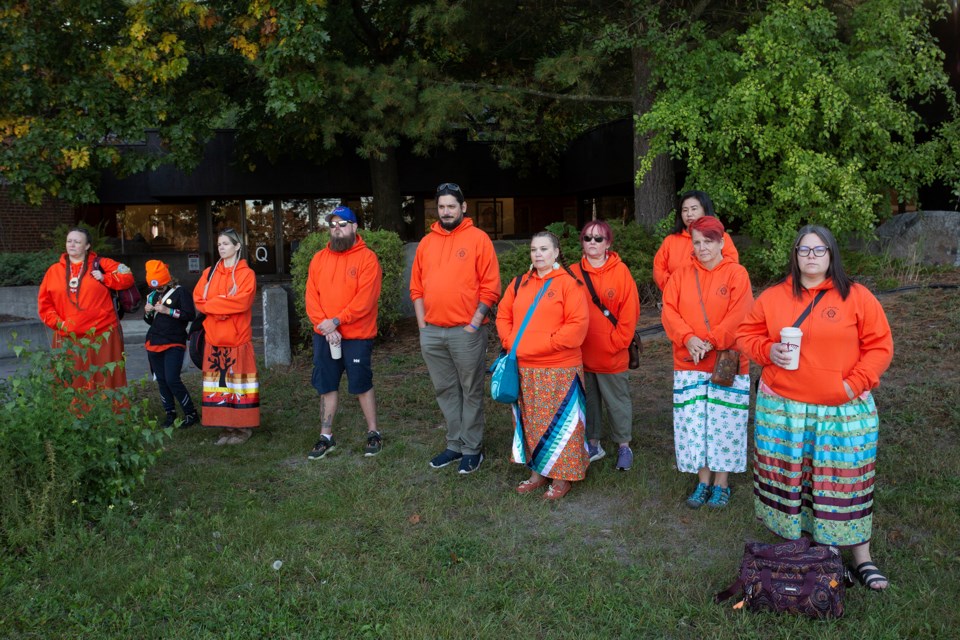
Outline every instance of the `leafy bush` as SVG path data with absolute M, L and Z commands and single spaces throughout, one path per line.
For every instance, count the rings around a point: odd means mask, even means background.
M 401 303 L 404 292 L 403 282 L 404 258 L 403 242 L 395 232 L 379 230 L 361 230 L 359 234 L 371 250 L 377 255 L 383 274 L 378 315 L 378 331 L 380 335 L 391 335 L 396 324 L 402 316 Z M 291 271 L 295 296 L 295 303 L 300 320 L 301 333 L 306 336 L 312 336 L 313 326 L 306 313 L 305 302 L 306 281 L 310 263 L 316 253 L 325 247 L 329 239 L 329 231 L 322 231 L 308 235 L 303 239 L 291 259 Z
M 113 363 L 84 372 L 75 371 L 75 357 L 98 342 L 90 336 L 83 336 L 70 346 L 56 348 L 49 352 L 28 352 L 21 346 L 14 347 L 19 356 L 27 360 L 27 371 L 0 382 L 0 481 L 4 488 L 0 502 L 0 546 L 15 549 L 31 548 L 61 527 L 76 521 L 84 508 L 109 506 L 128 496 L 136 485 L 143 482 L 147 471 L 156 462 L 164 441 L 172 435 L 172 429 L 159 429 L 154 419 L 147 417 L 147 400 L 133 404 L 125 390 L 102 389 L 91 391 L 70 387 L 71 381 L 81 384 L 97 371 L 122 365 Z
M 14 253 L 0 253 L 0 286 L 14 286 L 39 285 L 47 269 L 58 259 L 60 254 L 52 251 L 44 251 L 40 252 Z

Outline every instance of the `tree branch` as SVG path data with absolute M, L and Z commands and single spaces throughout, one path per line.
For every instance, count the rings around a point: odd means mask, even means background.
M 577 102 L 589 102 L 612 103 L 632 104 L 632 99 L 628 97 L 612 96 L 594 96 L 578 94 L 568 94 L 556 93 L 506 85 L 468 82 L 454 82 L 458 86 L 467 89 L 475 89 L 490 90 L 502 92 L 513 92 L 540 97 Z

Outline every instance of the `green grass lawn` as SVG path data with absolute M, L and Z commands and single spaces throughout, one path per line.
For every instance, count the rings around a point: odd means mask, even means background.
M 507 406 L 487 405 L 486 461 L 478 473 L 460 478 L 454 466 L 434 471 L 426 463 L 445 443 L 440 414 L 411 330 L 375 350 L 375 380 L 385 450 L 374 459 L 362 456 L 364 423 L 355 398 L 343 395 L 335 425 L 338 448 L 322 461 L 305 459 L 318 434 L 318 398 L 309 384 L 309 362 L 302 357 L 289 369 L 262 372 L 262 429 L 243 447 L 214 447 L 214 433 L 197 428 L 179 432 L 130 504 L 79 531 L 61 533 L 40 552 L 0 558 L 0 638 L 784 638 L 948 638 L 960 635 L 960 474 L 960 294 L 955 290 L 919 290 L 882 297 L 895 332 L 896 356 L 876 395 L 881 414 L 878 484 L 875 495 L 874 557 L 893 583 L 883 595 L 858 587 L 848 591 L 846 617 L 825 623 L 787 616 L 756 615 L 712 603 L 712 595 L 734 579 L 745 539 L 773 540 L 754 519 L 749 474 L 735 475 L 733 499 L 728 509 L 691 511 L 682 505 L 695 480 L 674 469 L 671 417 L 671 363 L 669 345 L 662 339 L 648 342 L 641 369 L 633 373 L 636 463 L 631 472 L 615 472 L 611 455 L 591 468 L 587 479 L 556 505 L 512 491 L 526 473 L 508 460 L 511 421 Z M 645 312 L 642 325 L 657 322 Z

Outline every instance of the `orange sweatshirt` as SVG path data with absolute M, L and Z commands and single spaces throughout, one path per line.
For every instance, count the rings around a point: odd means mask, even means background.
M 97 335 L 116 326 L 119 321 L 113 304 L 111 290 L 122 290 L 134 285 L 134 276 L 125 265 L 105 257 L 100 257 L 100 266 L 104 274 L 103 284 L 91 275 L 92 266 L 97 256 L 92 250 L 88 255 L 87 270 L 83 275 L 76 294 L 69 291 L 67 274 L 70 268 L 66 254 L 62 254 L 60 260 L 48 268 L 39 288 L 38 299 L 38 313 L 41 320 L 57 334 L 54 339 L 73 333 L 80 335 L 94 327 Z
M 842 300 L 830 278 L 795 299 L 792 290 L 792 280 L 788 277 L 786 281 L 769 288 L 761 294 L 737 332 L 739 348 L 755 362 L 764 367 L 761 380 L 777 394 L 796 401 L 824 405 L 839 405 L 850 401 L 842 383 L 847 381 L 855 396 L 878 386 L 880 377 L 890 365 L 893 355 L 892 334 L 882 306 L 869 290 L 858 284 L 852 284 L 847 300 Z M 798 370 L 787 370 L 772 364 L 769 353 L 772 345 L 780 342 L 780 330 L 793 324 L 821 289 L 827 292 L 799 327 L 803 333 L 800 345 L 800 361 Z
M 221 260 L 213 267 L 204 271 L 194 290 L 193 294 L 196 310 L 207 315 L 203 324 L 205 331 L 207 344 L 224 347 L 236 347 L 250 342 L 252 338 L 252 307 L 256 291 L 256 275 L 244 259 L 239 259 L 235 267 L 225 267 Z M 208 280 L 207 272 L 211 283 L 205 299 L 204 289 Z M 236 290 L 232 290 L 235 278 Z
M 575 275 L 583 280 L 582 272 L 587 271 L 599 299 L 618 321 L 616 328 L 594 302 L 584 283 L 584 288 L 589 310 L 589 325 L 587 335 L 582 347 L 584 370 L 593 373 L 620 373 L 627 370 L 629 358 L 627 348 L 633 338 L 640 314 L 640 304 L 637 286 L 628 268 L 616 253 L 611 251 L 606 262 L 599 268 L 593 267 L 585 257 L 571 268 Z
M 480 302 L 492 307 L 499 300 L 501 287 L 498 260 L 489 236 L 474 226 L 472 219 L 464 217 L 462 223 L 452 231 L 446 231 L 438 222 L 431 225 L 431 232 L 420 241 L 411 270 L 410 289 L 411 300 L 423 299 L 426 322 L 435 326 L 450 327 L 470 324 Z
M 305 297 L 307 314 L 318 334 L 317 325 L 326 319 L 338 318 L 340 322 L 338 330 L 344 339 L 371 339 L 377 336 L 378 301 L 382 283 L 382 271 L 375 253 L 369 249 L 362 238 L 357 236 L 355 244 L 345 252 L 335 252 L 328 246 L 315 254 L 309 266 Z
M 693 255 L 692 238 L 690 232 L 686 229 L 679 233 L 672 233 L 666 237 L 654 257 L 653 266 L 653 279 L 662 292 L 671 274 L 675 272 L 681 267 L 698 261 Z M 731 258 L 733 262 L 739 262 L 739 254 L 730 236 L 725 232 L 723 237 L 724 245 L 721 252 L 723 256 Z
M 696 259 L 693 264 L 683 267 L 671 276 L 663 293 L 662 321 L 666 333 L 673 344 L 674 370 L 713 371 L 717 351 L 735 348 L 736 330 L 753 303 L 752 287 L 746 269 L 728 257 L 723 257 L 713 270 L 708 270 Z M 692 335 L 712 343 L 715 348 L 706 354 L 705 358 L 695 365 L 686 346 L 686 342 Z M 697 275 L 710 327 L 708 331 L 698 294 Z M 739 374 L 748 373 L 748 361 L 741 355 Z
M 534 272 L 522 275 L 522 282 L 515 296 L 512 282 L 508 285 L 498 308 L 496 325 L 503 347 L 509 351 L 528 310 L 546 280 L 552 280 L 551 284 L 535 309 L 520 340 L 517 356 L 519 366 L 524 368 L 573 367 L 582 365 L 581 347 L 588 331 L 589 317 L 586 287 L 580 284 L 562 268 L 551 271 L 543 279 Z

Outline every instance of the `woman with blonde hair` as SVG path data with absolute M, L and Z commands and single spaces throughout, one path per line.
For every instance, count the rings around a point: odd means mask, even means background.
M 254 350 L 252 343 L 252 307 L 256 291 L 256 275 L 241 256 L 241 239 L 234 229 L 225 229 L 218 234 L 217 244 L 220 260 L 212 267 L 206 270 L 195 287 L 193 295 L 196 310 L 206 316 L 203 322 L 205 337 L 203 360 L 202 425 L 208 427 L 221 428 L 221 434 L 215 445 L 237 445 L 246 442 L 260 423 L 259 401 L 260 397 Z

